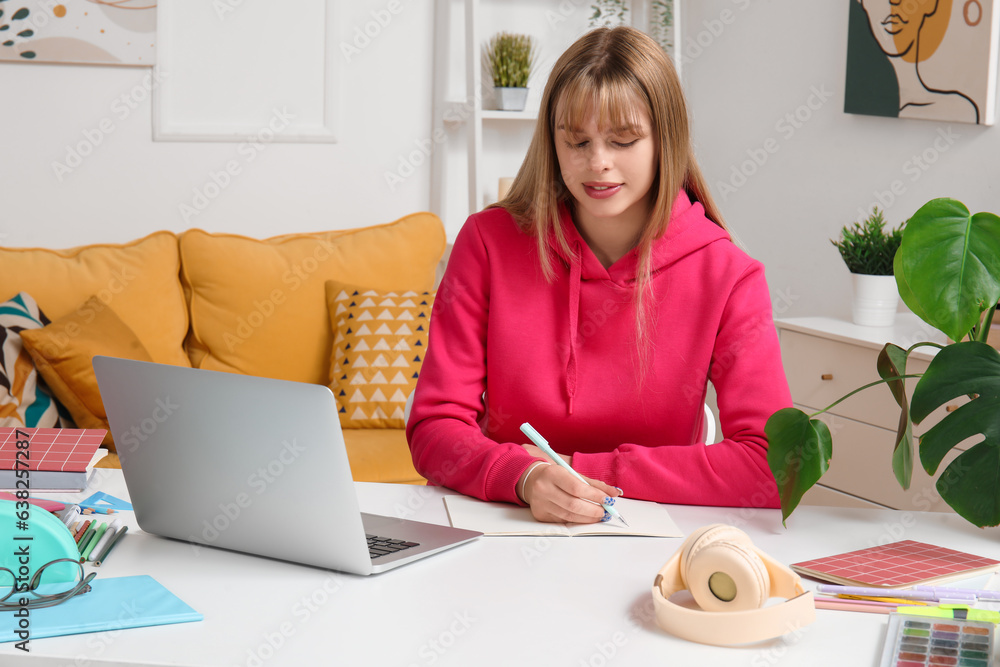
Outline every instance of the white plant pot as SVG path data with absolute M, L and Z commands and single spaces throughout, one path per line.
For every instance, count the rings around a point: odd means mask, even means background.
M 853 306 L 853 323 L 864 326 L 885 327 L 893 326 L 895 319 L 899 298 L 898 290 L 894 276 L 885 276 L 852 274 L 854 295 Z
M 529 88 L 499 87 L 495 87 L 496 101 L 499 110 L 510 111 L 523 111 L 525 108 Z

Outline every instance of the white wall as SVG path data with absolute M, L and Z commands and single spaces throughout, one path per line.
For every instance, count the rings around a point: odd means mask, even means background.
M 753 256 L 764 261 L 778 316 L 827 315 L 850 319 L 849 273 L 829 239 L 875 205 L 885 209 L 887 218 L 895 227 L 932 198 L 946 196 L 961 200 L 973 211 L 1000 212 L 996 166 L 1000 149 L 1000 127 L 848 115 L 843 112 L 849 0 L 814 2 L 795 0 L 690 0 L 684 3 L 684 78 L 692 111 L 698 156 L 727 219 Z M 723 191 L 721 184 L 737 185 L 735 192 Z M 763 164 L 746 163 L 755 154 Z M 743 181 L 733 171 L 751 173 Z
M 237 144 L 152 142 L 149 97 L 122 118 L 122 96 L 142 98 L 145 69 L 0 63 L 0 245 L 64 247 L 98 241 L 123 242 L 157 229 L 182 230 L 193 226 L 256 236 L 374 224 L 429 207 L 430 167 L 426 161 L 392 189 L 384 177 L 431 135 L 432 0 L 401 0 L 402 11 L 349 63 L 341 53 L 343 105 L 339 144 L 270 144 L 250 162 Z M 751 254 L 765 263 L 779 316 L 823 314 L 849 318 L 849 276 L 829 238 L 877 203 L 895 225 L 932 197 L 951 195 L 975 210 L 1000 211 L 994 165 L 1000 150 L 1000 128 L 847 115 L 842 113 L 848 1 L 806 2 L 791 0 L 683 0 L 684 79 L 692 111 L 698 156 L 726 217 Z M 546 11 L 570 8 L 570 21 L 553 28 L 528 0 L 487 0 L 511 9 L 511 14 L 485 13 L 484 37 L 499 29 L 518 28 L 512 9 L 529 13 L 532 33 L 562 41 L 586 19 L 586 0 L 545 0 Z M 232 159 L 240 161 L 241 173 L 200 213 L 185 220 L 179 211 Z M 342 30 L 336 41 L 351 42 L 388 0 L 341 2 Z M 75 170 L 59 179 L 52 166 L 100 129 L 102 121 L 115 126 Z M 466 189 L 460 160 L 449 159 L 448 188 L 461 199 Z M 927 170 L 914 169 L 914 156 L 927 158 Z M 460 146 L 449 138 L 449 155 Z M 747 166 L 755 154 L 763 164 Z M 761 158 L 765 145 L 776 149 Z
M 333 42 L 341 70 L 341 121 L 338 144 L 262 144 L 153 142 L 148 69 L 0 62 L 0 245 L 66 247 L 87 243 L 128 241 L 158 229 L 181 230 L 194 227 L 261 237 L 296 231 L 320 230 L 378 224 L 428 207 L 430 170 L 424 165 L 390 191 L 384 175 L 429 132 L 432 37 L 432 3 L 427 0 L 394 0 L 399 10 L 384 27 L 374 24 L 372 12 L 385 12 L 390 0 L 353 0 L 339 5 L 341 27 Z M 196 192 L 215 194 L 212 177 L 234 159 L 240 171 L 213 199 L 197 200 Z M 364 30 L 376 35 L 348 58 L 338 46 L 343 42 L 352 44 Z M 205 210 L 183 216 L 181 205 L 197 210 L 196 202 Z M 78 162 L 70 154 L 74 152 L 89 153 Z M 76 165 L 69 172 L 53 164 Z M 266 35 L 261 35 L 261 48 L 267 48 Z

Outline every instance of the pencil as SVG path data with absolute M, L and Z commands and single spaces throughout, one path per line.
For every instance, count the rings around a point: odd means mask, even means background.
M 87 520 L 83 522 L 83 523 L 75 534 L 74 538 L 78 546 L 83 536 L 89 528 L 93 520 Z
M 871 613 L 889 614 L 897 609 L 897 605 L 888 603 L 882 603 L 870 601 L 815 597 L 814 601 L 816 609 L 824 609 L 853 611 Z
M 124 536 L 128 530 L 128 526 L 124 525 L 120 530 L 116 531 L 110 542 L 105 546 L 103 551 L 94 561 L 95 566 L 100 566 L 109 554 L 113 548 Z

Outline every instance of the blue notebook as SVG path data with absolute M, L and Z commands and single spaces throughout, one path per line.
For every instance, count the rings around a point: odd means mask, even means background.
M 53 607 L 30 610 L 30 639 L 122 629 L 198 621 L 204 619 L 201 615 L 148 575 L 95 579 L 91 583 L 92 590 Z M 0 626 L 0 642 L 21 641 L 21 637 L 14 634 L 15 627 L 5 623 Z

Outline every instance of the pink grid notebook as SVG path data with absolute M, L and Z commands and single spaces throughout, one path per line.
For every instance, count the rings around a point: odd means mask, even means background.
M 16 466 L 23 469 L 23 462 L 19 465 L 15 463 L 17 450 L 16 443 L 18 439 L 17 432 L 28 435 L 29 447 L 28 469 L 35 471 L 53 471 L 84 472 L 104 438 L 106 431 L 101 429 L 17 428 L 2 427 L 0 431 L 0 470 L 14 470 Z
M 905 540 L 888 544 L 793 564 L 791 568 L 800 574 L 829 582 L 847 585 L 900 588 L 905 588 L 916 585 L 940 584 L 948 581 L 976 576 L 1000 569 L 1000 561 L 910 540 Z

